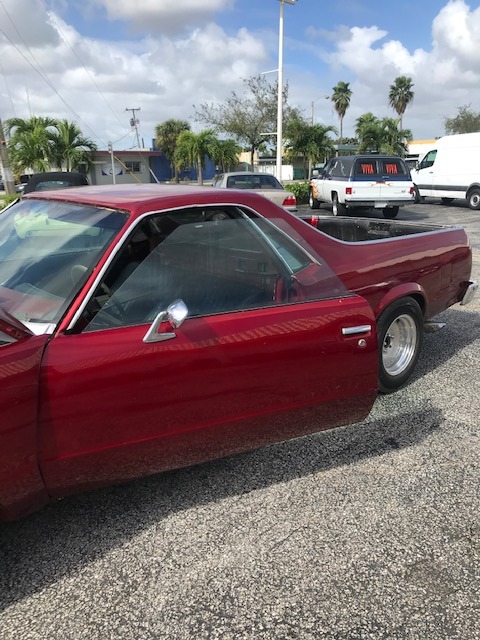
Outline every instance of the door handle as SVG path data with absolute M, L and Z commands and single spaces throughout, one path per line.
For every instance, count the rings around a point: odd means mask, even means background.
M 360 334 L 364 334 L 369 332 L 373 329 L 371 325 L 357 325 L 359 326 L 355 326 L 342 328 L 342 335 L 347 336 L 355 335 Z

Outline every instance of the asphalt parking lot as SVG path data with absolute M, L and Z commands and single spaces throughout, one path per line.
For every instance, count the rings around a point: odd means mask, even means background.
M 448 325 L 438 333 L 426 334 L 422 355 L 413 380 L 396 394 L 380 397 L 368 419 L 357 425 L 313 435 L 189 469 L 173 472 L 63 500 L 19 522 L 0 525 L 0 639 L 7 640 L 279 639 L 326 640 L 480 640 L 480 440 L 479 436 L 480 394 L 480 296 L 468 307 L 454 307 L 440 316 Z M 465 225 L 470 234 L 474 253 L 473 276 L 480 281 L 480 212 L 472 212 L 461 201 L 457 207 L 423 203 L 401 210 L 398 219 Z

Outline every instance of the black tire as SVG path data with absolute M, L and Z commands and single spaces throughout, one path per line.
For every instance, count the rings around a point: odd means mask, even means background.
M 415 195 L 414 202 L 416 204 L 420 204 L 418 203 L 424 202 L 424 197 L 421 196 L 418 188 L 415 184 L 414 186 L 414 191 Z
M 452 198 L 442 197 L 441 200 L 444 205 L 448 205 L 452 203 L 454 199 L 455 198 Z
M 476 188 L 474 188 L 469 192 L 467 196 L 467 200 L 469 208 L 475 210 L 479 210 L 480 208 L 480 189 Z
M 384 208 L 383 211 L 384 218 L 389 219 L 393 219 L 397 217 L 399 210 L 399 206 L 393 206 L 395 207 Z
M 319 209 L 320 205 L 320 201 L 318 200 L 313 196 L 313 192 L 311 188 L 309 190 L 309 205 L 311 209 Z
M 419 305 L 412 297 L 404 297 L 395 301 L 382 312 L 377 320 L 379 352 L 379 390 L 383 393 L 390 393 L 396 390 L 404 384 L 410 376 L 418 360 L 423 342 L 423 315 Z
M 334 192 L 332 202 L 332 207 L 333 215 L 336 216 L 341 216 L 346 215 L 347 211 L 347 209 L 345 205 L 340 203 L 338 198 L 338 194 Z

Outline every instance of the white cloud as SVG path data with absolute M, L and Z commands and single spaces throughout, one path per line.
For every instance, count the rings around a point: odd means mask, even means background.
M 432 24 L 432 46 L 409 51 L 399 40 L 388 39 L 388 33 L 376 26 L 364 27 L 338 28 L 335 48 L 333 52 L 324 56 L 338 80 L 350 81 L 353 92 L 351 104 L 346 119 L 347 135 L 353 135 L 354 121 L 360 114 L 371 111 L 380 116 L 394 116 L 394 112 L 388 105 L 388 95 L 389 87 L 397 76 L 406 75 L 413 79 L 415 96 L 404 117 L 404 125 L 421 137 L 431 137 L 444 134 L 443 121 L 445 116 L 455 115 L 459 106 L 471 103 L 474 110 L 480 102 L 480 8 L 472 10 L 464 0 L 450 0 L 439 12 Z M 323 33 L 310 29 L 310 35 L 326 37 Z M 327 36 L 332 40 L 332 32 Z
M 128 131 L 130 114 L 125 112 L 126 108 L 139 107 L 140 128 L 146 144 L 150 144 L 155 124 L 171 117 L 189 119 L 193 124 L 194 106 L 204 101 L 213 102 L 224 100 L 232 91 L 241 87 L 242 79 L 257 73 L 267 56 L 264 46 L 244 28 L 231 36 L 214 23 L 205 23 L 182 37 L 162 34 L 156 38 L 149 36 L 139 40 L 110 41 L 86 38 L 56 15 L 52 19 L 44 12 L 29 18 L 27 14 L 22 18 L 25 30 L 33 30 L 33 21 L 44 35 L 33 42 L 28 40 L 30 52 L 21 41 L 14 46 L 0 34 L 0 88 L 0 112 L 4 119 L 11 116 L 50 115 L 77 121 L 84 134 L 94 139 L 102 147 L 109 140 L 120 139 Z M 28 0 L 2 0 L 11 9 Z M 0 28 L 5 31 L 5 23 L 0 11 Z M 212 9 L 221 0 L 209 0 Z M 186 0 L 177 0 L 177 5 L 186 6 Z M 45 81 L 46 74 L 51 84 Z
M 95 4 L 105 7 L 110 19 L 125 20 L 133 29 L 154 32 L 169 33 L 177 31 L 184 31 L 186 27 L 210 20 L 216 11 L 225 10 L 233 6 L 234 0 L 143 0 L 139 2 L 132 2 L 132 0 L 92 0 Z

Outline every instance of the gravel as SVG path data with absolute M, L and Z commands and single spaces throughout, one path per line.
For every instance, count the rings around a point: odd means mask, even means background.
M 219 461 L 69 498 L 18 522 L 0 525 L 0 639 L 97 640 L 211 639 L 400 640 L 480 640 L 480 609 L 479 380 L 480 332 L 479 297 L 468 307 L 454 307 L 439 317 L 448 324 L 440 333 L 426 334 L 422 356 L 411 382 L 397 393 L 379 398 L 369 418 L 360 424 L 321 433 Z M 480 281 L 480 214 L 461 206 L 416 205 L 400 212 L 399 218 L 464 224 L 470 230 L 474 252 L 474 276 Z

